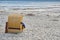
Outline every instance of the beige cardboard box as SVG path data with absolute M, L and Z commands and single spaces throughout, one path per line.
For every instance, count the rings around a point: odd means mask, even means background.
M 19 14 L 12 14 L 8 16 L 8 21 L 6 25 L 6 32 L 11 33 L 17 33 L 23 31 L 23 27 L 21 23 L 23 19 L 23 16 Z
M 8 27 L 17 28 L 19 28 L 21 24 L 23 17 L 22 15 L 16 14 L 11 14 L 13 15 L 9 15 L 8 18 Z

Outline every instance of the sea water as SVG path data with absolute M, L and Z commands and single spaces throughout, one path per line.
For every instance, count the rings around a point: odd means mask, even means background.
M 0 7 L 16 7 L 25 8 L 29 7 L 36 8 L 43 8 L 51 6 L 55 6 L 53 5 L 57 6 L 60 6 L 60 2 L 56 2 L 55 0 L 55 2 L 51 2 L 47 1 L 47 2 L 35 1 L 0 1 Z

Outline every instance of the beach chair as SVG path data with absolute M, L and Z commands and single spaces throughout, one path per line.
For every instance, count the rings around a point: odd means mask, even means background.
M 22 32 L 25 27 L 25 24 L 21 21 L 23 20 L 23 16 L 19 14 L 12 14 L 8 16 L 8 22 L 6 22 L 5 33 L 17 33 Z

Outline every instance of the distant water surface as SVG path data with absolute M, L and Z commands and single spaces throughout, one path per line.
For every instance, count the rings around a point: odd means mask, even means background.
M 46 7 L 54 5 L 59 5 L 60 7 L 60 2 L 42 2 L 38 1 L 40 2 L 36 1 L 38 2 L 34 1 L 0 1 L 0 6 L 13 7 Z

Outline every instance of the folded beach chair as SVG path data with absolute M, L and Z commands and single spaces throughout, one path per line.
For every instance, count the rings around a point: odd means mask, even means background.
M 12 14 L 8 16 L 8 22 L 6 22 L 5 33 L 17 33 L 22 32 L 25 27 L 25 24 L 21 21 L 23 20 L 23 16 L 19 14 Z

